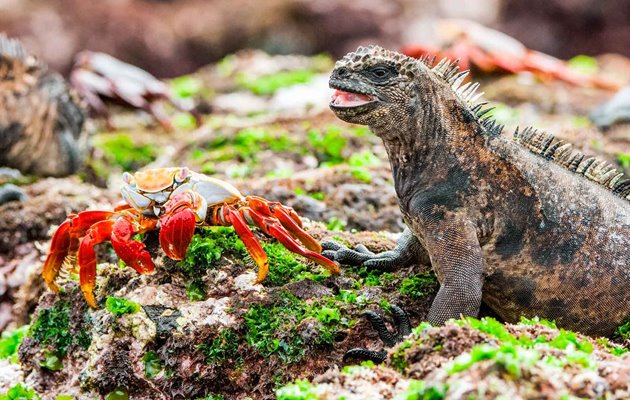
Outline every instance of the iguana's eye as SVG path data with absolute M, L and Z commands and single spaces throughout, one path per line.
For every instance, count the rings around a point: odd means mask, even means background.
M 368 72 L 370 79 L 376 82 L 383 82 L 387 81 L 398 74 L 396 72 L 393 68 L 386 66 L 381 65 L 379 66 L 375 66 L 369 69 Z

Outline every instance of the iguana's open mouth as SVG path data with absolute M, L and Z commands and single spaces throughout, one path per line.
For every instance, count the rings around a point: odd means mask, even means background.
M 370 95 L 345 91 L 339 89 L 335 89 L 331 99 L 331 106 L 347 108 L 357 107 L 365 105 L 371 103 L 375 101 L 375 97 Z

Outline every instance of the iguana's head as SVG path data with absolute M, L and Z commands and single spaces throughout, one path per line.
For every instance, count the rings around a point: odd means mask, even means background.
M 426 73 L 423 69 L 420 62 L 407 56 L 375 46 L 361 47 L 356 51 L 348 54 L 337 62 L 329 80 L 329 86 L 335 90 L 331 100 L 330 109 L 341 119 L 348 122 L 369 125 L 382 124 L 383 121 L 394 121 L 401 117 L 413 114 L 417 102 L 416 77 L 420 74 Z

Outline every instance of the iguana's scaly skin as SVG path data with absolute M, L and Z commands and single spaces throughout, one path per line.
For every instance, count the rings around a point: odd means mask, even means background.
M 441 285 L 428 316 L 431 324 L 441 324 L 452 317 L 477 316 L 482 300 L 507 322 L 518 321 L 521 315 L 555 319 L 559 326 L 595 335 L 610 335 L 630 314 L 630 183 L 610 167 L 593 159 L 588 159 L 548 134 L 529 129 L 515 134 L 515 140 L 501 134 L 501 128 L 480 117 L 487 111 L 475 103 L 475 85 L 460 85 L 465 76 L 457 71 L 454 63 L 442 62 L 433 67 L 428 60 L 417 60 L 371 45 L 349 54 L 337 63 L 329 82 L 339 96 L 360 92 L 364 104 L 351 106 L 343 100 L 331 102 L 331 108 L 341 120 L 367 125 L 383 142 L 387 150 L 403 217 L 408 227 L 395 251 L 376 256 L 364 250 L 356 251 L 328 243 L 325 255 L 343 263 L 361 263 L 377 268 L 391 268 L 428 256 Z

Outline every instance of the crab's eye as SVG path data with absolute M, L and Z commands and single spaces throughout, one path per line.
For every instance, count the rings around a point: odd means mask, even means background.
M 125 184 L 130 184 L 133 180 L 133 176 L 128 172 L 124 172 L 122 176 L 122 179 Z
M 368 70 L 369 76 L 373 81 L 378 82 L 384 82 L 396 76 L 397 74 L 396 70 L 390 67 L 380 65 L 382 66 L 374 66 Z

